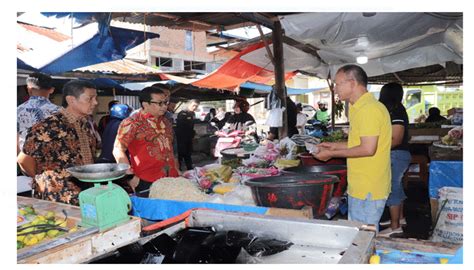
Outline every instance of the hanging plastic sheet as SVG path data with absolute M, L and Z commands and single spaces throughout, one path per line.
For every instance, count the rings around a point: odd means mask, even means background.
M 449 187 L 463 187 L 463 161 L 431 161 L 429 168 L 429 194 L 430 198 L 438 198 L 438 193 L 439 189 L 446 186 Z

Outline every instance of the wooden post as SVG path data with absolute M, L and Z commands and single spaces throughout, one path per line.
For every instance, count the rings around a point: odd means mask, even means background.
M 282 99 L 282 103 L 285 108 L 287 108 L 286 97 L 287 95 L 285 86 L 284 73 L 283 43 L 282 36 L 283 35 L 280 21 L 276 21 L 274 24 L 274 28 L 272 32 L 273 45 L 273 49 L 275 62 L 274 70 L 275 76 L 275 87 L 277 95 Z M 283 115 L 283 126 L 279 130 L 279 136 L 280 140 L 287 136 L 288 132 L 288 126 L 287 115 L 286 111 Z

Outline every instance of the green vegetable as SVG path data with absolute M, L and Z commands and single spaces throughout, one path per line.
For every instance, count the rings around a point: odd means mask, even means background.
M 325 137 L 321 138 L 321 142 L 338 142 L 346 140 L 346 138 L 344 133 L 342 130 L 338 130 L 333 132 L 332 133 Z

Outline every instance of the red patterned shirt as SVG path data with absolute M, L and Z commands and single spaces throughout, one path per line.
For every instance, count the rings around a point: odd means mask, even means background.
M 172 125 L 165 116 L 155 117 L 141 110 L 122 121 L 118 130 L 117 140 L 127 148 L 130 155 L 131 166 L 135 174 L 141 179 L 148 182 L 153 182 L 160 178 L 167 177 L 178 177 L 178 172 L 175 165 L 173 150 L 173 140 Z

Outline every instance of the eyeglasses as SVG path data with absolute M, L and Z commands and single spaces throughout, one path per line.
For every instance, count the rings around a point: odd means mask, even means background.
M 160 106 L 167 106 L 169 103 L 169 101 L 167 100 L 163 101 L 149 101 L 148 103 L 158 104 L 156 105 Z

